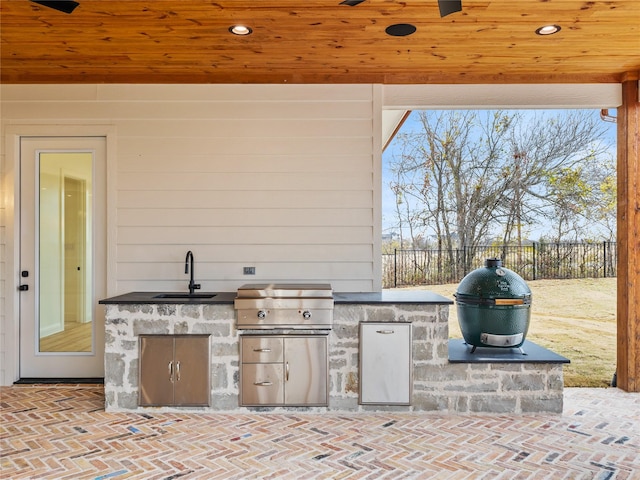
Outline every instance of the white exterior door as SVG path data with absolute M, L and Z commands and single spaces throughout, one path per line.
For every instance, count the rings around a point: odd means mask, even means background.
M 20 146 L 20 378 L 95 378 L 104 376 L 104 309 L 96 302 L 105 295 L 106 287 L 106 193 L 106 139 L 102 137 L 21 137 Z

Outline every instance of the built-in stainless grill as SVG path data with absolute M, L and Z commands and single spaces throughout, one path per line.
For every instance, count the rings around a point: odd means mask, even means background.
M 329 401 L 328 350 L 328 331 L 332 328 L 334 303 L 332 289 L 329 284 L 247 284 L 238 289 L 235 305 L 237 312 L 237 328 L 243 331 L 240 341 L 240 397 L 239 402 L 241 406 L 327 406 Z
M 234 307 L 237 311 L 237 329 L 331 329 L 333 321 L 333 309 L 334 303 L 331 285 L 326 284 L 245 284 L 238 289 Z

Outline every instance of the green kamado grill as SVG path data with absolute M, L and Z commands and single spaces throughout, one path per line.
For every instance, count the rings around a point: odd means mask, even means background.
M 476 269 L 465 276 L 462 280 L 455 295 L 459 324 L 465 343 L 472 346 L 471 354 L 478 347 L 517 348 L 524 354 L 522 347 L 530 324 L 531 291 L 524 280 L 516 273 L 502 266 L 502 260 L 495 258 L 485 260 L 485 267 Z

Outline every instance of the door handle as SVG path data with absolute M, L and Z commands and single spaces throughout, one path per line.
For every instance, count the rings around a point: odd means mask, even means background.
M 29 286 L 25 284 L 26 285 L 19 285 L 18 291 L 27 291 L 29 290 Z M 22 278 L 26 278 L 29 277 L 29 271 L 25 270 L 21 271 L 21 276 Z

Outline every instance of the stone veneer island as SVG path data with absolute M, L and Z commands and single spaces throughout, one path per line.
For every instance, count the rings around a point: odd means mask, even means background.
M 568 360 L 527 341 L 523 348 L 531 350 L 528 356 L 503 351 L 470 357 L 462 340 L 449 340 L 448 313 L 452 300 L 427 291 L 408 290 L 367 293 L 334 293 L 335 304 L 333 326 L 328 335 L 329 351 L 329 407 L 239 407 L 239 351 L 240 335 L 252 332 L 236 330 L 235 292 L 220 292 L 210 299 L 178 299 L 156 298 L 161 292 L 134 292 L 102 300 L 106 307 L 105 364 L 105 407 L 107 411 L 177 411 L 184 412 L 305 411 L 367 412 L 378 411 L 464 413 L 488 412 L 493 413 L 561 413 L 563 405 L 563 377 L 562 364 Z M 210 403 L 204 407 L 142 407 L 138 405 L 139 371 L 139 336 L 144 335 L 204 335 L 210 337 Z M 360 322 L 411 322 L 412 330 L 413 381 L 410 405 L 359 405 L 359 326 Z

